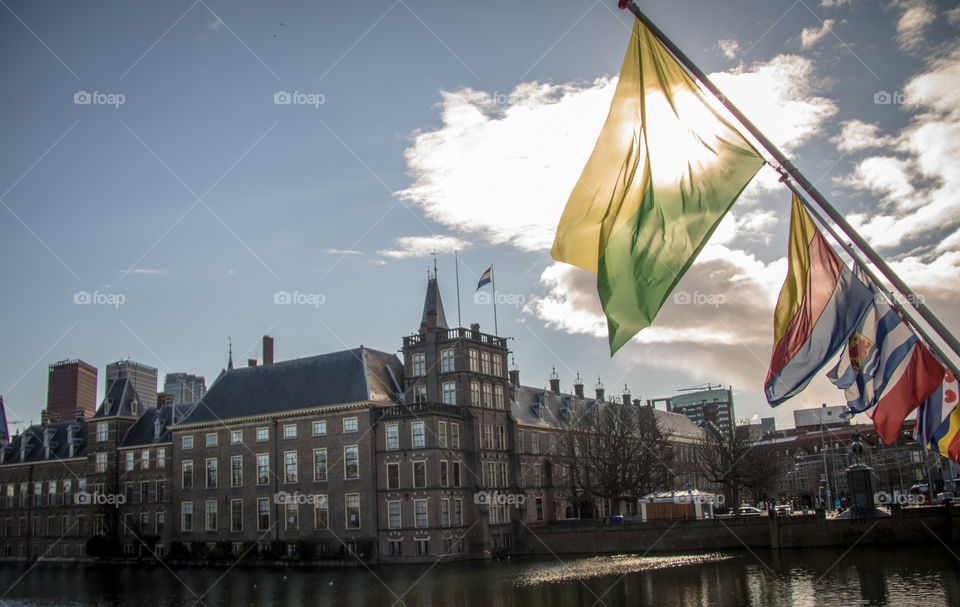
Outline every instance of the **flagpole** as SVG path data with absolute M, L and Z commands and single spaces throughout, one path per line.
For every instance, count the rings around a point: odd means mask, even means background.
M 490 267 L 491 275 L 491 279 L 493 298 L 493 307 L 495 327 L 494 335 L 499 337 L 498 327 L 497 323 L 496 302 L 495 275 L 493 271 L 493 266 L 492 263 Z
M 703 71 L 688 57 L 641 11 L 633 1 L 627 2 L 620 0 L 618 4 L 620 8 L 628 8 L 697 80 L 713 94 L 717 99 L 747 130 L 774 159 L 779 166 L 774 167 L 782 176 L 791 178 L 820 208 L 880 271 L 917 311 L 933 330 L 953 351 L 956 356 L 960 357 L 960 342 L 941 322 L 918 297 L 829 202 L 796 166 L 714 85 Z
M 458 261 L 458 253 L 455 249 L 455 261 L 456 283 L 457 294 L 458 316 L 458 327 L 462 327 L 460 296 L 459 270 Z

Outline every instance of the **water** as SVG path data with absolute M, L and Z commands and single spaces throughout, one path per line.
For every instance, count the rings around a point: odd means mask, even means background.
M 933 543 L 907 547 L 857 547 L 846 554 L 840 549 L 813 549 L 777 553 L 770 551 L 735 551 L 688 555 L 633 555 L 474 563 L 318 570 L 243 568 L 166 569 L 162 567 L 42 565 L 0 567 L 0 604 L 19 607 L 58 606 L 140 607 L 194 605 L 245 607 L 293 607 L 323 605 L 377 606 L 394 604 L 511 607 L 537 607 L 579 605 L 687 605 L 691 606 L 858 605 L 960 605 L 960 561 L 953 554 L 959 550 Z

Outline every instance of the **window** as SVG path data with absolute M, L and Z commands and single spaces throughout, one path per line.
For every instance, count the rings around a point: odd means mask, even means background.
M 57 480 L 53 480 L 48 482 L 48 505 L 52 506 L 56 504 L 57 484 Z
M 231 456 L 231 487 L 241 487 L 243 484 L 242 461 L 243 460 L 242 455 Z
M 493 424 L 483 424 L 483 430 L 482 445 L 484 449 L 494 449 L 494 435 L 493 431 L 494 427 Z
M 530 452 L 533 454 L 539 454 L 539 433 L 535 432 L 530 432 Z
M 548 437 L 549 444 L 548 449 L 549 454 L 556 454 L 556 436 L 553 434 L 549 434 Z
M 256 441 L 265 441 L 269 440 L 269 427 L 260 427 L 256 429 Z
M 415 518 L 415 528 L 426 528 L 428 524 L 427 500 L 423 499 L 424 500 L 414 500 Z
M 399 428 L 397 424 L 386 424 L 386 450 L 396 450 L 400 447 L 398 443 L 399 437 Z
M 316 499 L 314 503 L 314 525 L 315 529 L 327 529 L 329 522 L 328 516 L 329 512 L 328 505 L 328 499 L 326 494 L 321 494 L 316 496 Z
M 141 453 L 141 468 L 144 470 L 148 470 L 150 467 L 150 450 L 142 450 Z
M 193 449 L 193 436 L 183 436 L 182 439 L 182 449 Z
M 456 405 L 456 393 L 455 382 L 444 382 L 442 385 L 442 396 L 444 404 Z
M 321 436 L 326 435 L 326 420 L 320 420 L 318 421 L 314 421 L 312 425 L 312 432 L 313 436 Z
M 358 493 L 345 494 L 345 513 L 346 529 L 359 529 L 361 524 L 360 497 Z
M 232 430 L 231 433 L 231 444 L 242 444 L 242 430 Z
M 355 479 L 359 478 L 359 463 L 358 446 L 354 445 L 344 447 L 344 463 L 345 467 L 344 472 L 344 479 Z
M 165 512 L 161 511 L 158 511 L 155 516 L 156 524 L 156 533 L 161 536 L 165 530 Z
M 503 357 L 498 354 L 494 354 L 492 358 L 493 366 L 493 375 L 500 377 L 504 377 L 503 370 Z
M 483 476 L 482 480 L 484 486 L 491 487 L 496 487 L 496 462 L 484 462 L 481 469 Z
M 270 471 L 269 454 L 266 453 L 257 454 L 257 485 L 264 485 L 268 484 Z
M 475 349 L 469 349 L 469 370 L 472 372 L 479 372 L 479 352 Z
M 205 505 L 206 507 L 206 514 L 205 518 L 206 522 L 206 531 L 211 532 L 217 531 L 217 502 L 214 500 L 208 500 Z
M 284 453 L 284 462 L 285 476 L 284 481 L 287 483 L 294 483 L 298 481 L 297 451 L 289 451 Z
M 63 496 L 64 494 L 63 503 L 65 505 L 72 504 L 72 479 L 65 479 L 63 482 Z M 7 507 L 13 507 L 14 499 L 13 501 L 14 493 L 13 495 L 14 485 L 7 485 Z
M 492 408 L 492 386 L 488 383 L 484 383 L 482 387 L 482 406 L 488 408 Z
M 165 463 L 166 447 L 161 447 L 157 449 L 156 464 L 157 468 L 165 468 Z
M 496 425 L 496 439 L 497 449 L 503 450 L 506 449 L 505 436 L 505 427 L 502 425 Z
M 358 419 L 355 417 L 348 418 L 343 418 L 343 433 L 357 432 L 358 428 Z
M 518 429 L 517 434 L 517 451 L 522 453 L 523 451 L 523 431 Z
M 541 485 L 541 469 L 539 464 L 534 464 L 531 469 L 532 486 L 538 489 Z
M 500 487 L 508 487 L 508 475 L 507 464 L 501 461 L 498 465 Z
M 283 426 L 283 438 L 286 439 L 296 438 L 297 434 L 297 428 L 295 424 L 289 424 Z
M 480 372 L 490 375 L 490 352 L 480 352 Z
M 413 391 L 414 399 L 414 403 L 422 403 L 426 402 L 427 398 L 426 394 L 426 386 L 422 385 L 414 386 L 414 393 Z
M 183 489 L 191 489 L 193 485 L 193 461 L 182 461 L 182 481 L 181 485 Z
M 181 505 L 181 530 L 184 532 L 192 532 L 193 512 L 193 504 L 190 502 L 183 502 Z
M 440 487 L 448 487 L 448 474 L 449 462 L 445 460 L 440 460 Z
M 145 503 L 149 502 L 149 495 L 150 481 L 141 481 L 140 486 L 140 503 Z
M 289 500 L 285 502 L 285 529 L 290 530 L 297 530 L 299 525 L 299 505 L 296 500 Z
M 314 458 L 314 481 L 327 481 L 327 448 L 322 448 L 313 450 Z
M 218 460 L 215 458 L 206 459 L 206 488 L 216 488 L 218 480 Z
M 429 539 L 420 539 L 418 538 L 414 540 L 416 548 L 416 556 L 425 556 L 429 554 Z
M 165 480 L 159 480 L 155 482 L 156 488 L 156 501 L 161 503 L 164 499 L 165 491 Z
M 388 529 L 397 529 L 401 528 L 401 501 L 388 501 Z
M 450 439 L 451 447 L 455 449 L 460 449 L 460 429 L 458 423 L 451 423 L 450 431 L 451 431 Z
M 257 531 L 267 531 L 270 527 L 270 500 L 267 498 L 258 498 L 257 503 Z
M 108 422 L 101 422 L 97 424 L 96 434 L 96 438 L 97 442 L 104 442 L 108 440 L 109 428 Z
M 207 434 L 206 433 L 205 442 L 206 447 L 213 447 L 217 446 L 218 442 L 218 435 L 215 433 L 211 433 Z
M 426 461 L 415 461 L 412 463 L 413 469 L 414 488 L 422 488 L 426 487 Z
M 387 489 L 399 489 L 399 463 L 387 463 Z
M 446 527 L 450 527 L 450 500 L 444 497 L 441 501 L 441 526 Z
M 125 456 L 126 464 L 125 470 L 129 471 L 134 470 L 135 466 L 135 453 L 132 451 L 128 451 Z
M 452 487 L 461 487 L 461 474 L 460 476 L 461 465 L 459 461 L 452 463 L 453 476 L 452 481 Z
M 441 372 L 446 373 L 454 371 L 454 351 L 451 349 L 445 349 L 441 351 Z
M 412 362 L 413 376 L 416 377 L 425 375 L 425 353 L 416 353 L 412 355 Z
M 411 424 L 412 444 L 413 448 L 425 448 L 425 438 L 424 421 L 416 421 Z
M 501 410 L 505 408 L 504 394 L 503 385 L 498 384 L 494 386 L 494 407 Z
M 440 448 L 447 448 L 447 423 L 444 421 L 438 421 L 437 434 L 438 444 Z
M 389 551 L 389 556 L 402 556 L 402 539 L 388 539 Z
M 480 383 L 476 381 L 471 381 L 470 385 L 471 393 L 470 403 L 477 406 L 481 405 L 480 388 Z

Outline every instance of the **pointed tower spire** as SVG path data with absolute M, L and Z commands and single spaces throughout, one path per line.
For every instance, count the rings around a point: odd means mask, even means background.
M 0 446 L 5 446 L 9 441 L 9 436 L 6 413 L 2 395 L 0 395 Z
M 421 323 L 421 330 L 432 328 L 449 329 L 446 319 L 437 281 L 435 273 L 432 278 L 428 278 L 427 288 Z
M 228 362 L 227 371 L 234 369 L 232 358 L 232 339 L 228 336 L 229 351 L 228 358 Z

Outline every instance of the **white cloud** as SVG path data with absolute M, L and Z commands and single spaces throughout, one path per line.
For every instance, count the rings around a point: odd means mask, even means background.
M 734 39 L 718 40 L 718 46 L 725 58 L 732 60 L 736 58 L 740 51 L 739 43 Z
M 843 121 L 841 134 L 831 139 L 841 152 L 852 152 L 889 145 L 893 142 L 893 138 L 889 136 L 878 136 L 879 127 L 875 124 L 865 123 L 859 120 Z
M 121 270 L 121 274 L 125 275 L 166 275 L 170 272 L 165 269 L 154 269 L 139 268 L 131 270 Z
M 396 238 L 396 249 L 387 249 L 379 251 L 381 255 L 395 259 L 402 259 L 416 257 L 425 257 L 437 253 L 450 253 L 467 247 L 471 243 L 458 238 L 442 235 L 433 235 L 429 236 L 409 236 Z
M 894 4 L 900 8 L 904 9 L 897 24 L 897 40 L 900 47 L 906 50 L 916 50 L 921 47 L 926 27 L 936 20 L 936 13 L 932 4 L 926 0 L 900 0 Z
M 804 28 L 801 33 L 801 45 L 803 49 L 808 49 L 810 48 L 826 35 L 831 32 L 835 22 L 833 19 L 824 20 L 820 28 L 813 27 L 809 28 Z
M 330 254 L 345 255 L 356 255 L 358 256 L 363 254 L 362 251 L 357 250 L 345 249 L 341 249 L 332 248 L 328 249 L 325 249 L 325 252 Z

